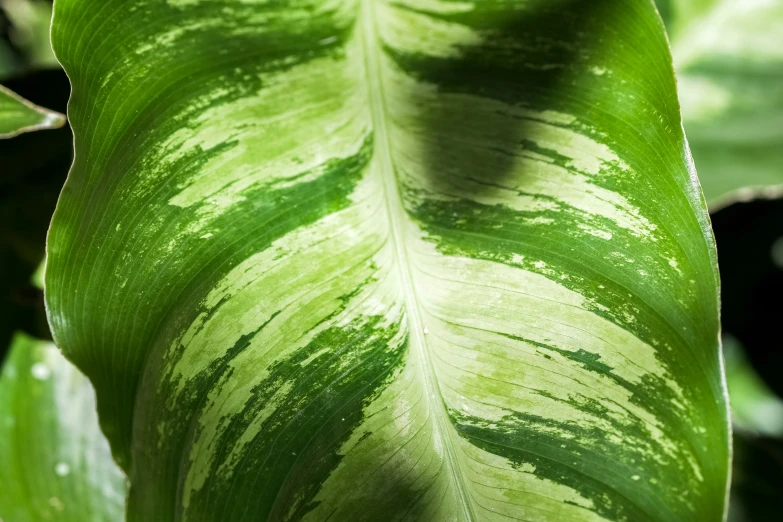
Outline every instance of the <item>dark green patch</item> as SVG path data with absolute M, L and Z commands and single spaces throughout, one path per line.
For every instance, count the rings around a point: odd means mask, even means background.
M 535 476 L 573 489 L 583 497 L 593 502 L 593 511 L 612 521 L 679 521 L 688 519 L 694 515 L 688 506 L 671 499 L 666 508 L 660 505 L 656 496 L 669 494 L 665 488 L 690 488 L 687 474 L 673 469 L 663 470 L 659 464 L 625 444 L 610 441 L 606 432 L 600 429 L 585 429 L 574 425 L 519 412 L 514 413 L 490 426 L 486 420 L 461 414 L 451 409 L 450 415 L 459 434 L 476 447 L 509 460 L 516 467 L 526 470 L 526 465 L 533 465 Z M 649 435 L 644 430 L 643 423 L 639 422 L 635 428 L 617 424 L 613 435 L 629 442 L 640 435 L 645 440 Z M 578 403 L 568 402 L 594 414 L 603 410 L 593 408 L 589 402 Z M 645 478 L 643 483 L 631 479 L 635 474 Z M 652 478 L 658 480 L 658 485 L 649 483 Z M 613 455 L 610 461 L 606 455 Z
M 617 260 L 605 254 L 608 245 L 620 251 L 626 250 L 625 244 L 632 244 L 635 248 L 627 250 L 641 259 L 637 268 L 647 268 L 652 275 L 657 273 L 645 263 L 645 257 L 653 251 L 623 229 L 619 229 L 612 221 L 601 216 L 590 215 L 560 203 L 558 210 L 532 211 L 519 211 L 500 205 L 483 205 L 469 200 L 447 201 L 426 198 L 426 193 L 422 204 L 410 210 L 410 214 L 428 234 L 428 239 L 437 245 L 438 250 L 447 255 L 457 255 L 499 262 L 538 273 L 584 296 L 597 305 L 591 308 L 592 312 L 607 319 L 649 343 L 665 332 L 673 339 L 680 337 L 656 310 L 644 303 L 639 303 L 651 321 L 629 321 L 623 313 L 629 303 L 629 289 L 635 289 L 634 294 L 643 295 L 657 288 L 658 281 L 653 277 L 646 278 L 634 277 L 628 270 L 616 269 Z M 613 231 L 612 243 L 593 237 L 580 229 L 580 224 Z M 531 220 L 544 217 L 555 221 L 550 225 L 542 225 Z M 546 269 L 537 268 L 534 263 L 542 260 L 547 263 Z M 561 279 L 560 274 L 567 274 L 569 279 Z M 518 256 L 524 256 L 521 262 Z
M 649 374 L 642 375 L 640 384 L 634 384 L 614 373 L 613 368 L 600 361 L 600 354 L 592 353 L 582 349 L 571 351 L 518 336 L 505 335 L 505 337 L 536 346 L 539 349 L 559 354 L 567 359 L 581 364 L 581 367 L 613 381 L 617 386 L 630 392 L 629 402 L 647 411 L 664 423 L 663 430 L 671 440 L 675 440 L 697 454 L 698 443 L 687 420 L 687 414 L 672 408 L 672 401 L 675 397 L 670 387 L 662 378 Z M 651 440 L 651 433 L 641 420 L 634 418 L 632 427 L 627 424 L 619 424 L 607 417 L 607 421 L 613 423 L 618 433 L 632 434 L 640 440 Z M 573 397 L 567 403 L 601 418 L 605 418 L 606 408 L 594 399 L 583 397 L 579 398 Z M 555 397 L 539 392 L 539 394 L 556 400 Z
M 513 335 L 501 334 L 506 337 L 515 340 L 527 343 L 543 349 L 555 352 L 573 361 L 584 363 L 582 368 L 608 376 L 612 375 L 613 368 L 604 363 L 599 362 L 601 358 L 600 354 L 589 352 L 583 349 L 572 351 L 561 349 L 553 346 L 518 336 Z M 624 384 L 630 384 L 623 380 L 617 380 Z M 619 379 L 619 377 L 613 377 Z
M 381 327 L 384 317 L 359 318 L 346 328 L 330 328 L 320 333 L 305 347 L 267 369 L 269 375 L 255 387 L 242 415 L 226 420 L 226 431 L 217 442 L 216 458 L 207 487 L 195 495 L 189 513 L 198 520 L 215 520 L 222 516 L 229 521 L 247 518 L 261 520 L 297 520 L 315 506 L 311 500 L 342 458 L 337 452 L 363 421 L 362 409 L 376 398 L 391 381 L 404 362 L 407 343 L 391 341 L 398 335 L 399 326 Z M 241 453 L 234 473 L 229 481 L 222 480 L 217 470 L 220 464 L 226 462 L 247 427 L 264 407 L 276 400 L 275 412 L 261 425 L 259 432 Z M 284 384 L 292 387 L 281 400 L 274 395 Z M 301 363 L 325 349 L 329 350 L 302 367 Z

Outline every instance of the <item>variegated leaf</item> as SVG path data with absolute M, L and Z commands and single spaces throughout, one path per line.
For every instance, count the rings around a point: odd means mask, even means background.
M 47 302 L 56 341 L 96 385 L 101 422 L 119 461 L 130 472 L 129 520 L 720 520 L 724 512 L 729 446 L 726 404 L 718 347 L 717 282 L 714 245 L 681 125 L 672 67 L 662 24 L 651 1 L 243 0 L 57 0 L 54 17 L 53 45 L 74 86 L 69 115 L 76 137 L 76 160 L 50 229 Z

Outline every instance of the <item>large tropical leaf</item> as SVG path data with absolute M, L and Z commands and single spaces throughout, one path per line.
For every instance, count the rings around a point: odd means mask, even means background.
M 28 131 L 61 127 L 65 120 L 62 115 L 37 106 L 25 100 L 4 87 L 0 86 L 0 138 L 9 138 Z
M 783 194 L 783 57 L 783 48 L 780 35 L 783 31 L 783 0 L 657 0 L 663 13 L 669 15 L 669 27 L 677 73 L 685 127 L 705 194 L 710 206 L 716 208 L 734 200 L 758 196 Z
M 0 377 L 0 495 L 0 519 L 10 522 L 37 522 L 50 520 L 61 522 L 116 522 L 123 519 L 125 483 L 123 474 L 112 460 L 108 444 L 99 429 L 95 408 L 95 395 L 89 381 L 67 361 L 51 342 L 37 340 L 22 334 L 16 334 Z
M 294 0 L 229 2 L 217 0 L 58 0 L 54 13 L 53 48 L 74 84 L 69 114 L 76 137 L 76 160 L 50 228 L 46 299 L 56 341 L 96 386 L 101 422 L 119 462 L 130 473 L 129 520 L 720 520 L 724 512 L 729 446 L 727 411 L 718 350 L 717 278 L 713 240 L 681 126 L 672 67 L 662 24 L 651 2 L 639 0 L 508 2 Z

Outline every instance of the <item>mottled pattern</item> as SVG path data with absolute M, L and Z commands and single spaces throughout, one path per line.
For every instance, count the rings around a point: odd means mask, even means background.
M 46 299 L 57 342 L 96 385 L 102 424 L 130 480 L 129 521 L 383 520 L 668 521 L 722 519 L 729 452 L 728 422 L 719 356 L 715 254 L 704 207 L 684 138 L 664 29 L 650 1 L 245 0 L 57 0 L 52 41 L 74 87 L 69 114 L 76 137 L 76 161 L 50 230 Z
M 63 115 L 37 106 L 22 98 L 0 85 L 0 138 L 8 138 L 13 137 L 24 132 L 61 127 L 65 121 Z
M 0 375 L 0 495 L 0 519 L 9 522 L 39 522 L 46 521 L 69 522 L 116 522 L 122 519 L 126 488 L 125 477 L 112 460 L 108 443 L 99 430 L 95 407 L 95 394 L 87 378 L 65 359 L 53 344 L 17 333 Z

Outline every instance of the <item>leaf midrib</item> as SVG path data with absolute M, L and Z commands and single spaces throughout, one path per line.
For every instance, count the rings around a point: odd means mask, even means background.
M 450 422 L 427 346 L 417 298 L 412 281 L 410 260 L 404 237 L 408 218 L 405 212 L 393 165 L 390 142 L 387 130 L 386 112 L 382 73 L 381 56 L 382 51 L 376 29 L 375 0 L 360 0 L 361 40 L 374 135 L 374 149 L 381 173 L 385 203 L 398 273 L 402 288 L 409 329 L 409 344 L 418 356 L 422 367 L 426 394 L 434 411 L 433 434 L 442 441 L 451 475 L 468 521 L 476 520 L 449 432 Z

